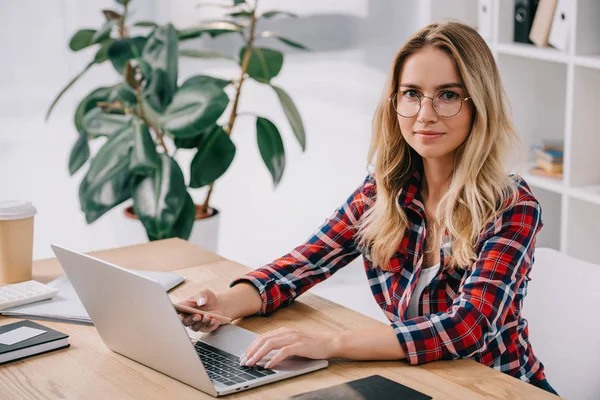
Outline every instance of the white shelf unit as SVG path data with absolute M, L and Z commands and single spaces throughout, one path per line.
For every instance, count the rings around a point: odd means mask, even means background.
M 600 114 L 600 0 L 574 0 L 568 3 L 571 8 L 565 13 L 570 23 L 568 51 L 513 42 L 515 2 L 510 0 L 488 0 L 478 2 L 477 7 L 486 7 L 491 14 L 491 36 L 486 39 L 496 59 L 504 85 L 511 103 L 515 125 L 527 152 L 531 145 L 543 139 L 564 139 L 564 171 L 562 180 L 535 176 L 527 173 L 531 164 L 521 170 L 524 177 L 531 187 L 542 206 L 544 226 L 538 237 L 538 246 L 551 247 L 574 257 L 600 264 L 600 132 L 596 120 Z M 533 161 L 529 155 L 529 164 Z

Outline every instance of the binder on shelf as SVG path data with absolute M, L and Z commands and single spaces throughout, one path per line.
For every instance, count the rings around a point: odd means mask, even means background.
M 549 38 L 549 44 L 558 49 L 564 51 L 568 51 L 568 45 L 571 22 L 571 18 L 570 7 L 572 3 L 572 0 L 558 0 L 551 27 Z
M 514 36 L 513 38 L 514 42 L 532 44 L 529 37 L 539 0 L 515 0 L 514 23 Z
M 537 8 L 529 35 L 529 39 L 536 45 L 540 47 L 547 47 L 549 44 L 548 40 L 558 0 L 539 0 Z
M 478 31 L 481 37 L 488 42 L 492 40 L 492 26 L 493 22 L 492 11 L 492 0 L 478 0 L 478 20 L 477 18 Z

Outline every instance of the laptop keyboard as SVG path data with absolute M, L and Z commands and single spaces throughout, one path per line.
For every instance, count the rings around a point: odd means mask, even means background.
M 275 374 L 275 371 L 258 366 L 252 367 L 243 367 L 239 365 L 239 357 L 221 350 L 201 341 L 196 341 L 195 346 L 196 350 L 211 380 L 218 382 L 225 385 L 230 386 Z

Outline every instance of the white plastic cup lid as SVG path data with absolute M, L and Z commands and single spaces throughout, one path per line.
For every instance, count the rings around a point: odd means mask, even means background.
M 24 219 L 32 217 L 37 213 L 36 209 L 31 203 L 27 201 L 12 200 L 10 201 L 0 201 L 0 220 L 13 220 Z

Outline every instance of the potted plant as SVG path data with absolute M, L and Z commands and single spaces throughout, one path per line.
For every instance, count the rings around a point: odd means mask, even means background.
M 53 101 L 46 115 L 46 120 L 61 96 L 86 72 L 94 66 L 106 62 L 111 62 L 121 79 L 116 85 L 94 89 L 80 102 L 75 111 L 74 120 L 78 135 L 69 157 L 69 171 L 72 176 L 85 165 L 90 164 L 79 186 L 79 198 L 87 223 L 91 224 L 111 209 L 129 199 L 133 199 L 133 206 L 125 212 L 140 219 L 150 240 L 178 237 L 188 240 L 195 221 L 213 217 L 217 213 L 210 203 L 214 182 L 226 172 L 235 156 L 236 147 L 231 138 L 238 111 L 238 102 L 245 80 L 252 79 L 275 91 L 297 139 L 305 150 L 305 131 L 298 111 L 289 95 L 271 82 L 280 72 L 284 57 L 280 51 L 258 46 L 258 39 L 273 36 L 289 46 L 305 49 L 302 45 L 271 32 L 259 32 L 260 21 L 282 15 L 294 17 L 290 12 L 270 11 L 257 15 L 256 0 L 253 5 L 244 0 L 233 0 L 224 20 L 211 21 L 192 29 L 177 30 L 170 24 L 159 26 L 152 22 L 142 21 L 132 25 L 148 30 L 146 35 L 131 36 L 128 15 L 130 0 L 116 0 L 121 10 L 103 10 L 106 21 L 100 29 L 84 29 L 75 33 L 69 43 L 70 49 L 75 52 L 94 45 L 97 49 L 94 57 L 80 74 L 71 80 Z M 277 186 L 284 172 L 285 154 L 279 131 L 274 123 L 263 117 L 256 117 L 257 142 L 263 160 Z M 223 57 L 237 62 L 240 67 L 239 77 L 227 80 L 205 75 L 196 75 L 183 80 L 178 76 L 179 57 Z M 181 42 L 207 35 L 213 37 L 226 34 L 239 34 L 245 42 L 236 58 L 206 50 L 186 50 L 179 47 Z M 189 166 L 190 181 L 185 183 L 182 169 L 173 156 L 178 149 L 196 152 Z M 204 202 L 196 206 L 190 194 L 190 189 L 207 188 Z M 89 142 L 105 141 L 92 157 Z M 223 90 L 231 84 L 234 88 L 232 98 Z M 231 103 L 229 116 L 223 114 Z

